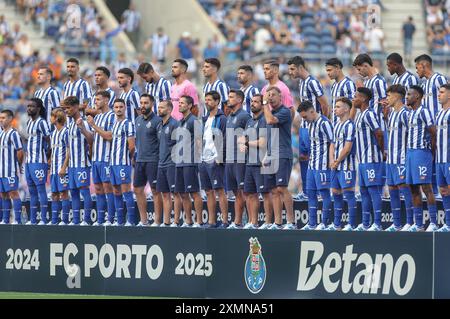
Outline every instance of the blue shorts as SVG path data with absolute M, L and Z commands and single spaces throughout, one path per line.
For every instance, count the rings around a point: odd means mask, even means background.
M 359 164 L 358 175 L 359 180 L 359 184 L 361 187 L 382 186 L 385 184 L 384 176 L 385 170 L 384 171 L 385 163 L 366 163 L 364 164 Z
M 288 186 L 292 170 L 293 161 L 290 159 L 279 159 L 278 169 L 276 173 L 274 174 L 275 184 L 278 187 L 286 187 Z
M 225 165 L 226 183 L 226 187 L 227 191 L 236 191 L 239 189 L 244 189 L 244 182 L 246 165 L 243 163 L 227 163 Z
M 433 158 L 431 150 L 414 150 L 408 149 L 407 153 L 406 164 L 406 184 L 413 185 L 430 184 L 432 183 L 433 163 Z
M 310 153 L 310 143 L 309 132 L 308 128 L 300 128 L 299 131 L 299 150 L 300 154 L 305 155 L 309 155 Z
M 346 189 L 355 187 L 356 183 L 356 171 L 348 170 L 334 170 L 332 171 L 331 172 L 331 188 L 336 189 Z
M 69 168 L 68 172 L 69 180 L 69 189 L 79 189 L 82 187 L 89 187 L 90 185 L 90 168 Z
M 134 175 L 134 179 L 133 183 L 134 187 L 145 187 L 148 182 L 152 188 L 156 188 L 157 182 L 158 167 L 158 163 L 142 162 L 136 162 L 135 166 Z
M 208 191 L 214 189 L 214 190 L 219 189 L 224 189 L 224 172 L 225 168 L 224 164 L 210 163 L 206 163 L 204 162 L 199 165 L 199 169 L 201 185 L 201 189 Z
M 50 177 L 51 188 L 51 192 L 54 193 L 59 193 L 70 190 L 69 189 L 69 176 L 65 174 L 65 177 L 61 177 L 57 174 L 52 174 Z
M 390 186 L 394 186 L 404 184 L 406 183 L 406 167 L 405 165 L 397 164 L 386 164 L 386 169 L 387 185 Z
M 198 176 L 198 166 L 184 166 L 182 167 L 176 167 L 175 176 L 175 193 L 192 193 L 199 192 L 200 190 Z
M 42 163 L 33 163 L 31 164 L 26 164 L 25 167 L 25 174 L 26 180 L 28 185 L 36 185 L 36 186 L 45 184 L 47 180 L 48 168 L 48 164 Z
M 450 185 L 450 163 L 437 163 L 436 166 L 436 173 L 437 185 L 440 186 L 445 186 Z
M 157 180 L 156 189 L 158 192 L 167 193 L 174 193 L 175 191 L 175 169 L 174 165 L 169 167 L 162 168 L 158 168 L 157 175 Z
M 118 185 L 131 184 L 131 177 L 132 169 L 131 165 L 118 165 L 116 166 L 111 166 L 111 184 L 116 186 Z
M 307 175 L 306 186 L 306 190 L 316 190 L 329 189 L 330 187 L 331 171 L 329 170 L 316 170 L 308 169 Z
M 111 177 L 110 170 L 110 166 L 108 162 L 94 162 L 92 168 L 92 173 L 93 183 L 95 184 L 110 183 Z
M 16 176 L 14 177 L 8 177 L 0 178 L 0 193 L 7 193 L 9 192 L 18 190 L 19 180 L 20 179 Z
M 266 187 L 265 179 L 263 174 L 261 174 L 261 166 L 246 166 L 244 184 L 244 193 L 254 194 L 255 193 L 268 193 L 271 189 L 270 187 Z

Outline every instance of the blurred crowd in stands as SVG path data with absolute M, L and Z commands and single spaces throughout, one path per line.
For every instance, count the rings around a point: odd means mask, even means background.
M 432 54 L 440 56 L 450 56 L 450 0 L 425 0 L 425 9 L 427 28 L 427 40 L 431 48 Z

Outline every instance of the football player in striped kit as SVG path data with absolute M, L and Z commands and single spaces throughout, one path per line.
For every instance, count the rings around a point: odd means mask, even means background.
M 392 84 L 394 85 L 399 84 L 403 86 L 407 91 L 410 86 L 419 84 L 418 78 L 411 72 L 407 70 L 403 64 L 403 59 L 400 54 L 396 53 L 391 53 L 393 54 L 388 55 L 386 65 L 388 70 L 391 75 L 395 75 Z
M 121 226 L 124 222 L 123 217 L 123 199 L 126 203 L 127 213 L 127 221 L 124 226 L 133 226 L 136 224 L 135 203 L 131 189 L 131 181 L 132 165 L 131 161 L 134 157 L 135 147 L 135 130 L 133 122 L 126 118 L 126 104 L 124 100 L 120 99 L 116 99 L 114 103 L 114 111 L 116 118 L 112 131 L 111 154 L 110 162 L 111 170 L 111 183 L 114 189 L 116 210 L 117 212 L 117 221 L 115 225 Z
M 50 119 L 51 113 L 53 109 L 59 107 L 60 103 L 60 97 L 58 92 L 55 88 L 51 86 L 51 82 L 53 75 L 52 70 L 48 67 L 42 67 L 38 70 L 37 79 L 37 83 L 40 88 L 35 92 L 34 97 L 42 100 L 46 110 L 47 118 L 46 117 L 47 123 L 50 123 Z
M 155 103 L 153 105 L 153 112 L 157 115 L 157 108 L 160 102 L 171 98 L 170 97 L 171 83 L 155 71 L 154 67 L 149 63 L 141 63 L 138 69 L 137 73 L 142 79 L 146 81 L 145 92 L 150 95 L 155 99 Z
M 245 98 L 243 109 L 251 114 L 252 99 L 255 95 L 259 94 L 259 89 L 252 84 L 254 76 L 253 69 L 250 65 L 243 65 L 238 68 L 237 79 L 241 86 L 240 91 L 244 92 Z
M 383 154 L 384 146 L 384 140 L 379 119 L 374 110 L 370 106 L 370 101 L 373 99 L 371 90 L 361 86 L 357 91 L 353 100 L 353 106 L 361 110 L 355 121 L 356 133 L 357 159 L 359 163 L 358 172 L 359 181 L 362 198 L 362 223 L 354 230 L 359 231 L 367 230 L 372 231 L 377 231 L 382 230 L 381 221 L 382 202 L 381 193 L 381 188 L 384 184 L 383 172 L 384 160 Z M 373 204 L 374 216 L 372 227 L 370 225 L 370 212 Z
M 2 213 L 0 224 L 8 224 L 10 220 L 11 200 L 13 201 L 14 215 L 14 220 L 13 224 L 21 224 L 21 219 L 22 203 L 18 192 L 19 178 L 24 155 L 23 152 L 21 139 L 17 131 L 12 127 L 12 123 L 14 116 L 13 112 L 9 110 L 1 110 L 0 115 L 0 163 L 3 163 L 0 167 L 0 199 L 3 200 Z
M 388 142 L 387 162 L 386 165 L 387 185 L 389 186 L 391 210 L 393 214 L 393 224 L 386 229 L 386 231 L 397 231 L 401 230 L 406 231 L 413 225 L 413 214 L 412 195 L 409 187 L 406 183 L 406 152 L 408 128 L 409 111 L 404 103 L 406 92 L 405 87 L 399 84 L 389 86 L 387 93 L 387 107 L 384 108 L 385 118 L 387 120 Z M 402 194 L 405 200 L 406 216 L 406 223 L 402 228 L 401 221 L 401 207 L 400 194 Z
M 111 183 L 110 159 L 111 153 L 111 147 L 110 134 L 115 121 L 115 114 L 109 107 L 110 93 L 107 91 L 101 91 L 96 93 L 95 98 L 95 109 L 101 112 L 93 117 L 88 115 L 87 122 L 94 131 L 94 139 L 92 153 L 92 177 L 95 187 L 98 219 L 94 226 L 102 225 L 107 226 L 111 226 L 114 221 L 115 211 L 114 195 Z M 108 213 L 108 217 L 105 221 L 105 213 L 106 209 Z
M 301 102 L 298 110 L 304 121 L 308 123 L 308 127 L 311 144 L 311 151 L 307 175 L 307 181 L 306 188 L 308 196 L 308 206 L 309 220 L 308 224 L 303 227 L 302 230 L 325 230 L 328 226 L 328 220 L 331 209 L 330 180 L 329 159 L 330 161 L 329 151 L 330 145 L 333 140 L 333 128 L 331 123 L 327 117 L 317 112 L 314 105 L 310 100 Z M 322 197 L 322 222 L 317 226 L 317 216 L 318 202 L 317 195 L 318 191 Z
M 51 123 L 55 129 L 52 131 L 51 138 L 51 166 L 50 170 L 51 174 L 50 179 L 51 183 L 52 201 L 52 207 L 51 224 L 54 225 L 58 224 L 59 213 L 62 209 L 61 221 L 58 225 L 67 225 L 69 221 L 70 202 L 68 193 L 69 189 L 69 179 L 67 174 L 60 176 L 59 174 L 65 160 L 69 141 L 68 136 L 68 130 L 66 126 L 66 115 L 62 108 L 56 108 L 51 113 Z
M 140 104 L 139 106 L 140 97 L 138 92 L 132 88 L 132 84 L 134 80 L 134 74 L 132 70 L 128 68 L 123 68 L 118 71 L 117 77 L 117 81 L 120 87 L 124 91 L 120 95 L 120 99 L 125 100 L 126 109 L 125 118 L 129 120 L 134 124 L 137 113 L 139 116 L 139 112 Z
M 442 106 L 442 110 L 438 113 L 436 121 L 437 135 L 436 169 L 437 181 L 442 196 L 445 213 L 445 225 L 439 229 L 439 232 L 450 232 L 450 149 L 450 91 L 450 84 L 448 83 L 441 86 L 440 89 L 438 99 Z
M 68 168 L 69 184 L 69 188 L 71 193 L 72 203 L 73 219 L 69 225 L 77 225 L 86 226 L 90 224 L 91 220 L 92 200 L 89 188 L 91 179 L 91 162 L 90 149 L 92 146 L 94 138 L 93 134 L 87 122 L 82 119 L 80 112 L 80 102 L 76 96 L 66 98 L 63 102 L 63 107 L 67 116 L 72 119 L 68 126 L 69 146 L 66 152 L 66 158 L 59 174 L 62 177 L 66 176 Z M 80 223 L 80 205 L 81 207 L 80 193 L 83 197 L 84 203 L 84 220 Z
M 38 206 L 40 203 L 41 218 L 40 225 L 47 225 L 47 217 L 48 203 L 46 187 L 48 168 L 48 156 L 50 141 L 50 130 L 49 125 L 46 120 L 45 108 L 41 99 L 33 98 L 28 101 L 27 112 L 30 118 L 27 123 L 27 133 L 28 137 L 26 162 L 25 169 L 25 173 L 30 195 L 30 221 L 26 224 L 36 224 Z
M 94 79 L 96 87 L 96 91 L 93 94 L 89 104 L 89 108 L 86 110 L 86 114 L 89 115 L 94 116 L 103 112 L 96 108 L 96 96 L 97 92 L 106 91 L 110 94 L 108 105 L 112 111 L 113 106 L 116 96 L 115 92 L 108 86 L 108 82 L 111 75 L 109 69 L 103 66 L 100 66 L 96 68 L 94 75 Z
M 356 226 L 356 214 L 357 206 L 355 196 L 356 173 L 355 152 L 356 145 L 355 142 L 355 135 L 356 131 L 354 122 L 351 118 L 352 101 L 346 97 L 338 97 L 335 102 L 335 106 L 334 110 L 337 121 L 334 130 L 334 139 L 330 146 L 331 185 L 334 203 L 334 223 L 329 226 L 328 230 L 341 230 L 341 224 L 344 196 L 348 205 L 349 223 L 342 229 L 345 231 L 352 231 Z
M 207 92 L 215 91 L 219 93 L 221 97 L 219 108 L 227 115 L 231 112 L 226 106 L 228 101 L 228 97 L 230 89 L 226 83 L 219 78 L 218 73 L 221 67 L 221 64 L 219 60 L 215 58 L 210 58 L 205 60 L 202 70 L 203 74 L 207 81 L 203 88 L 204 99 Z M 204 117 L 207 112 L 206 107 L 202 113 Z
M 424 231 L 423 220 L 423 205 L 422 201 L 421 190 L 424 192 L 427 198 L 427 203 L 430 216 L 430 224 L 426 231 L 433 231 L 437 230 L 437 211 L 435 199 L 432 189 L 433 154 L 436 147 L 436 129 L 434 120 L 431 111 L 422 105 L 422 101 L 424 94 L 423 89 L 419 86 L 411 86 L 407 94 L 407 105 L 413 109 L 409 117 L 408 128 L 408 137 L 406 167 L 406 183 L 410 185 L 413 197 L 415 224 L 408 230 L 413 232 Z
M 69 58 L 66 63 L 66 69 L 69 80 L 64 84 L 63 91 L 63 99 L 68 97 L 73 96 L 77 97 L 81 104 L 80 109 L 83 113 L 90 101 L 92 97 L 92 92 L 88 82 L 83 79 L 79 76 L 80 68 L 79 61 L 75 58 Z M 69 117 L 67 125 L 71 123 L 72 119 Z

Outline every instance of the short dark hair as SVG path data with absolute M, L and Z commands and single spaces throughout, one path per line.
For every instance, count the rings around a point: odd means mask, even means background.
M 253 68 L 249 65 L 243 65 L 239 67 L 238 70 L 243 70 L 248 72 L 253 73 Z
M 295 56 L 287 61 L 287 64 L 290 65 L 296 65 L 294 66 L 298 67 L 300 66 L 305 67 L 305 62 L 303 58 L 299 56 Z
M 96 71 L 100 71 L 104 73 L 109 79 L 111 75 L 111 74 L 108 68 L 104 66 L 100 66 L 96 68 Z
M 215 66 L 218 69 L 216 70 L 220 70 L 221 66 L 221 62 L 216 58 L 207 58 L 209 59 L 205 59 L 205 63 L 211 64 Z
M 79 63 L 80 64 L 78 59 L 71 57 L 73 58 L 69 58 L 66 62 L 67 63 L 76 63 L 79 67 Z
M 245 99 L 245 94 L 240 90 L 235 89 L 231 89 L 229 93 L 232 93 L 236 94 L 243 102 Z
M 424 91 L 421 86 L 415 85 L 413 85 L 409 87 L 410 90 L 414 90 L 415 91 L 422 97 L 424 96 Z
M 102 97 L 110 99 L 111 97 L 111 96 L 110 92 L 106 91 L 107 90 L 104 90 L 96 92 L 95 96 L 96 95 L 98 95 Z
M 388 60 L 392 61 L 398 64 L 403 64 L 403 59 L 401 55 L 397 53 L 392 53 L 387 56 L 387 60 Z
M 372 91 L 368 88 L 364 87 L 359 87 L 358 89 L 357 87 L 357 92 L 358 92 L 366 96 L 369 102 L 373 97 Z
M 188 62 L 187 64 L 186 60 L 182 59 L 176 59 L 175 58 L 174 63 L 179 63 L 185 67 L 187 71 L 188 67 Z
M 150 73 L 148 72 L 154 71 L 154 70 L 153 66 L 149 63 L 144 62 L 139 65 L 137 72 L 138 75 L 145 74 Z
M 6 110 L 2 110 L 0 113 L 6 114 L 7 116 L 11 118 L 14 117 L 14 113 L 10 110 L 8 109 L 4 109 Z
M 51 67 L 46 66 L 42 66 L 38 69 L 44 69 L 48 75 L 50 75 L 51 78 L 53 78 L 53 71 L 49 68 Z
M 64 105 L 73 106 L 78 105 L 80 104 L 80 100 L 75 96 L 68 96 L 70 97 L 65 98 L 63 102 Z
M 183 98 L 186 100 L 186 101 L 188 105 L 192 105 L 192 106 L 194 105 L 194 101 L 192 97 L 188 95 L 184 95 L 180 97 Z
M 153 103 L 155 103 L 155 98 L 151 95 L 146 93 L 142 93 L 144 94 L 141 94 L 140 98 L 149 98 L 149 100 Z
M 298 108 L 298 112 L 305 112 L 311 109 L 314 109 L 314 106 L 312 102 L 308 100 L 306 100 L 301 102 Z
M 118 73 L 121 73 L 126 75 L 130 77 L 131 79 L 131 83 L 133 83 L 134 79 L 134 72 L 129 68 L 123 68 L 119 70 Z
M 216 91 L 210 91 L 205 94 L 205 98 L 206 96 L 210 96 L 216 101 L 220 101 L 221 99 L 221 98 L 220 94 Z
M 426 54 L 422 54 L 415 58 L 414 62 L 417 63 L 424 61 L 430 63 L 431 66 L 433 62 L 431 57 L 430 56 Z
M 279 68 L 279 63 L 275 60 L 271 59 L 273 60 L 267 60 L 263 62 L 263 65 L 270 65 L 271 67 L 275 67 Z
M 169 108 L 172 109 L 173 109 L 173 104 L 171 100 L 162 100 L 164 101 L 160 101 L 160 103 L 166 103 Z
M 257 97 L 259 97 L 262 104 L 263 100 L 263 95 L 261 94 L 256 94 L 252 96 L 254 97 L 252 98 Z
M 359 54 L 355 59 L 353 63 L 353 66 L 360 66 L 365 63 L 367 63 L 371 66 L 373 66 L 373 62 L 371 58 L 368 54 L 364 53 L 365 54 Z
M 450 83 L 445 83 L 447 84 L 444 84 L 440 87 L 443 88 L 446 90 L 449 90 L 450 92 Z
M 336 99 L 336 102 L 342 102 L 347 105 L 350 107 L 348 108 L 352 108 L 352 102 L 349 98 L 345 97 L 340 97 Z
M 395 93 L 399 94 L 403 97 L 405 97 L 406 93 L 406 91 L 405 87 L 399 84 L 394 84 L 396 85 L 392 85 L 387 89 L 387 93 Z
M 330 58 L 332 59 L 327 60 L 325 64 L 325 66 L 330 66 L 337 67 L 341 69 L 343 68 L 343 65 L 342 61 L 337 58 Z
M 123 103 L 126 107 L 126 103 L 124 99 L 118 98 L 116 100 L 115 98 L 114 104 L 119 103 Z

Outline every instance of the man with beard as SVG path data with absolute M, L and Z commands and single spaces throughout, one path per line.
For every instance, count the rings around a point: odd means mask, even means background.
M 47 67 L 43 67 L 39 69 L 37 79 L 37 83 L 40 88 L 35 92 L 34 97 L 42 100 L 46 111 L 47 116 L 46 119 L 48 124 L 50 124 L 50 119 L 51 113 L 53 109 L 59 107 L 60 103 L 60 98 L 59 94 L 57 90 L 51 86 L 51 80 L 53 76 L 53 73 L 51 69 Z
M 187 78 L 188 63 L 182 59 L 175 59 L 172 65 L 172 76 L 175 80 L 175 81 L 170 90 L 170 97 L 173 104 L 172 116 L 175 120 L 179 121 L 184 117 L 179 110 L 179 101 L 182 96 L 189 96 L 194 100 L 194 105 L 191 110 L 194 116 L 198 116 L 199 112 L 198 107 L 198 103 L 199 103 L 197 90 L 194 84 L 190 81 Z
M 150 63 L 141 63 L 138 69 L 137 73 L 142 79 L 146 81 L 146 85 L 145 89 L 146 93 L 150 95 L 154 98 L 155 102 L 153 104 L 153 112 L 157 114 L 157 108 L 160 102 L 169 99 L 170 95 L 171 83 L 163 77 L 158 74 Z
M 123 68 L 118 71 L 117 80 L 121 89 L 124 89 L 119 98 L 125 101 L 126 108 L 126 112 L 125 117 L 129 120 L 134 124 L 136 115 L 139 111 L 139 103 L 140 97 L 138 92 L 132 88 L 132 84 L 134 80 L 134 74 L 132 70 L 128 68 Z
M 245 98 L 243 108 L 249 113 L 251 113 L 252 100 L 253 96 L 259 94 L 259 89 L 253 85 L 252 85 L 254 73 L 253 75 L 253 68 L 249 65 L 244 65 L 239 67 L 237 77 L 238 81 L 241 85 L 240 91 L 244 92 Z
M 108 86 L 108 82 L 111 75 L 109 69 L 103 66 L 99 66 L 96 70 L 94 74 L 94 79 L 96 86 L 96 90 L 91 99 L 89 106 L 90 108 L 86 109 L 86 114 L 89 115 L 94 116 L 102 113 L 100 110 L 96 109 L 96 103 L 95 97 L 98 92 L 105 91 L 109 93 L 110 97 L 108 103 L 109 108 L 112 110 L 114 102 L 116 98 L 115 92 Z

